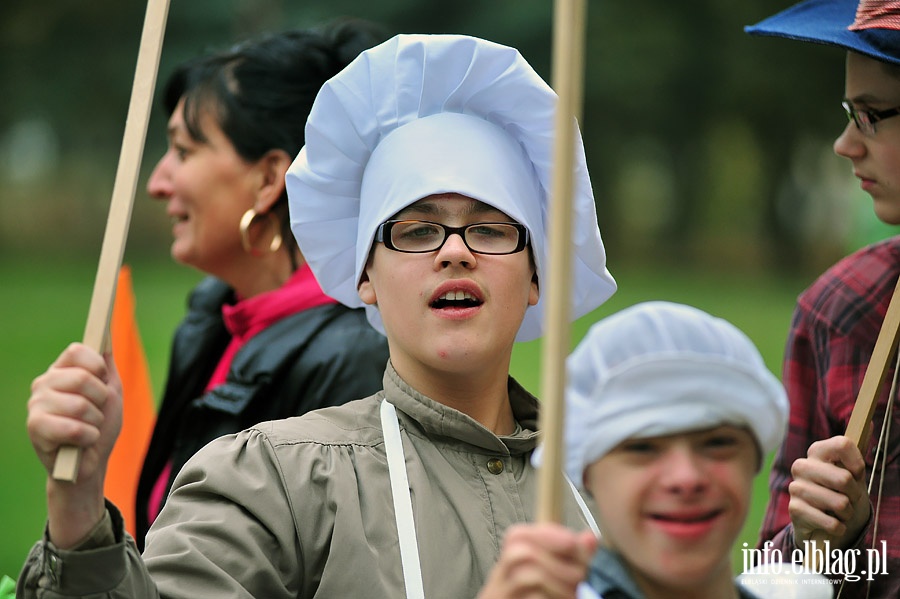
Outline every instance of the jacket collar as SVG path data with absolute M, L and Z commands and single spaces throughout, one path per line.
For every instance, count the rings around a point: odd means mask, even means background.
M 522 454 L 534 450 L 538 440 L 537 428 L 538 400 L 510 376 L 508 380 L 508 391 L 513 414 L 519 427 L 512 435 L 499 437 L 482 425 L 462 412 L 446 406 L 416 391 L 403 380 L 389 362 L 383 380 L 385 397 L 402 413 L 401 419 L 409 430 L 419 429 L 424 435 L 446 437 L 467 443 L 490 452 L 499 452 L 511 455 Z

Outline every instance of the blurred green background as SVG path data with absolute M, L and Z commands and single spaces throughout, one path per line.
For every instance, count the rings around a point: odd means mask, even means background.
M 843 55 L 838 50 L 781 40 L 749 38 L 741 28 L 789 5 L 790 1 L 643 0 L 639 18 L 633 2 L 588 1 L 585 89 L 582 129 L 610 266 L 621 290 L 599 310 L 575 323 L 573 345 L 595 319 L 641 300 L 665 299 L 693 304 L 736 323 L 759 345 L 770 368 L 778 373 L 794 298 L 826 265 L 863 244 L 894 233 L 873 219 L 870 199 L 860 191 L 848 165 L 831 153 L 831 142 L 845 124 L 839 103 L 843 93 Z M 90 2 L 5 0 L 0 6 L 0 268 L 4 292 L 0 294 L 0 386 L 7 394 L 0 417 L 0 533 L 0 574 L 16 575 L 30 544 L 40 536 L 44 519 L 43 473 L 29 446 L 24 426 L 29 385 L 69 341 L 81 339 L 123 133 L 145 3 L 96 0 Z M 159 72 L 162 81 L 176 63 L 258 32 L 312 26 L 346 14 L 382 23 L 388 32 L 463 32 L 515 46 L 549 82 L 553 3 L 549 0 L 459 0 L 449 3 L 402 0 L 336 0 L 300 3 L 283 0 L 172 0 Z M 165 116 L 154 105 L 126 254 L 133 269 L 138 315 L 156 391 L 163 385 L 170 335 L 183 310 L 186 293 L 200 275 L 168 260 L 169 225 L 161 205 L 148 200 L 142 186 L 165 145 Z M 512 371 L 531 391 L 540 391 L 540 341 L 518 346 Z M 753 543 L 766 496 L 764 475 L 758 481 L 754 510 L 736 547 L 736 568 L 740 568 L 740 543 Z

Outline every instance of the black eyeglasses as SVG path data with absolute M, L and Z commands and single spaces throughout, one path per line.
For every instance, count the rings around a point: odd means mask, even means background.
M 472 253 L 497 255 L 512 254 L 522 251 L 528 243 L 528 232 L 524 225 L 517 223 L 486 222 L 474 223 L 460 227 L 452 227 L 437 223 L 419 220 L 387 220 L 376 229 L 375 241 L 382 243 L 389 249 L 407 253 L 425 253 L 440 249 L 451 234 L 458 234 Z
M 884 110 L 859 110 L 855 108 L 846 100 L 841 103 L 845 111 L 849 120 L 853 121 L 858 129 L 866 135 L 874 135 L 876 131 L 876 123 L 881 120 L 895 116 L 900 114 L 900 107 L 897 107 Z

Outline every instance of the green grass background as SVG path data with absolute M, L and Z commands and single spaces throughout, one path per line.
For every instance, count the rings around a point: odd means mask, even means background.
M 42 372 L 69 342 L 81 340 L 97 263 L 61 257 L 0 257 L 0 280 L 4 281 L 0 302 L 3 325 L 0 337 L 0 388 L 6 392 L 0 411 L 0 573 L 15 578 L 31 545 L 42 533 L 45 518 L 44 497 L 45 473 L 32 451 L 25 429 L 26 406 L 31 380 Z M 756 342 L 770 368 L 778 375 L 794 299 L 808 281 L 732 272 L 695 272 L 679 267 L 652 268 L 626 265 L 613 268 L 620 287 L 616 295 L 599 309 L 576 322 L 572 330 L 573 348 L 594 321 L 622 308 L 644 300 L 669 300 L 690 304 L 727 319 L 741 328 Z M 132 266 L 137 304 L 137 315 L 157 397 L 162 385 L 168 358 L 170 336 L 183 311 L 187 291 L 200 275 L 167 260 L 153 261 L 132 260 L 127 254 L 126 259 Z M 532 392 L 540 393 L 541 345 L 539 340 L 518 345 L 513 355 L 512 374 Z M 741 570 L 741 543 L 753 544 L 767 498 L 765 470 L 756 480 L 752 511 L 734 550 L 734 568 Z

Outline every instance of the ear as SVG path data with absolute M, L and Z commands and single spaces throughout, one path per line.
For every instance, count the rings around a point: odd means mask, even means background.
M 540 292 L 538 280 L 536 272 L 535 272 L 532 277 L 530 284 L 529 298 L 528 303 L 529 306 L 535 306 L 538 302 L 540 298 Z
M 285 188 L 285 175 L 292 161 L 288 153 L 280 149 L 274 149 L 267 152 L 257 163 L 257 167 L 259 175 L 259 185 L 254 207 L 259 213 L 266 213 L 283 195 Z
M 364 269 L 358 288 L 358 294 L 363 303 L 367 305 L 376 305 L 377 301 L 377 296 L 373 285 L 368 275 L 368 266 Z

